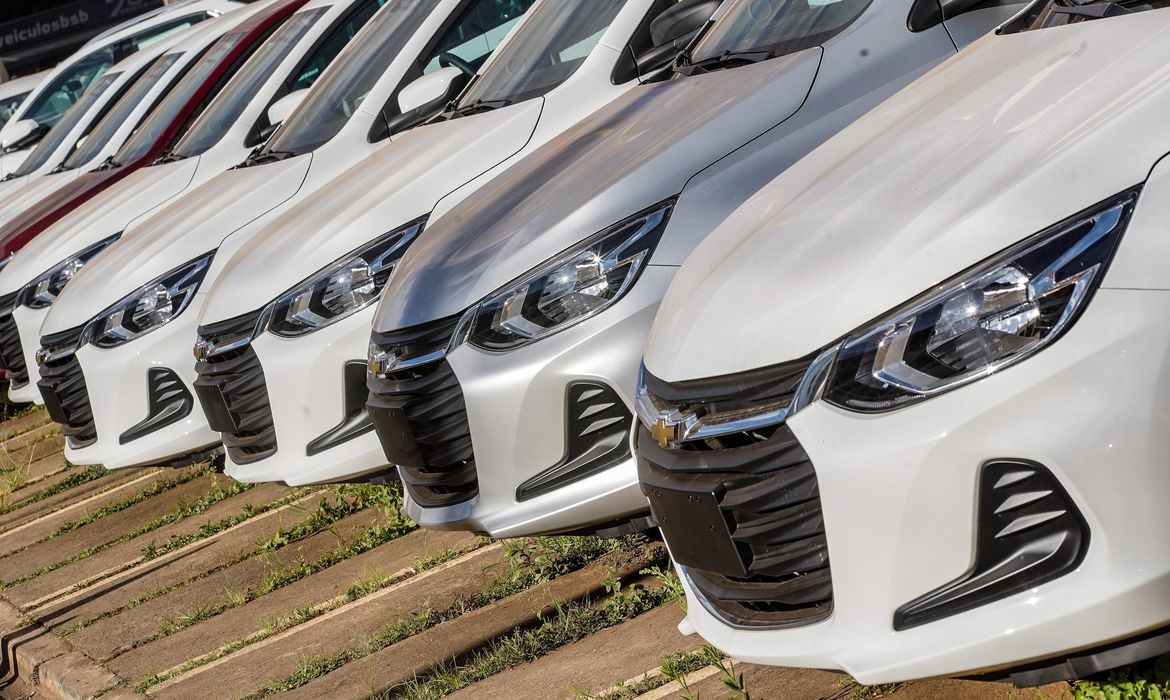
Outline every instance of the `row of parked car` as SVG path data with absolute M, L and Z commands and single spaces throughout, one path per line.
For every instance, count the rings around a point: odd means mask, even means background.
M 1161 387 L 1170 341 L 1161 317 L 1170 298 L 1170 212 L 1158 187 L 1170 186 L 1170 3 L 1157 0 L 377 0 L 189 0 L 98 38 L 36 83 L 0 132 L 0 354 L 12 402 L 43 402 L 67 438 L 66 457 L 75 464 L 180 466 L 223 454 L 226 473 L 246 483 L 402 482 L 407 514 L 425 527 L 506 535 L 662 532 L 688 593 L 688 627 L 747 662 L 844 669 L 865 683 L 973 673 L 1029 685 L 1082 675 L 1170 651 L 1170 456 L 1156 429 L 1170 416 L 1170 394 Z

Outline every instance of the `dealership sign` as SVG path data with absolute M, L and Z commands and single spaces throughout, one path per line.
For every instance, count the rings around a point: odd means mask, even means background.
M 132 17 L 162 4 L 161 0 L 78 0 L 50 10 L 0 24 L 0 51 L 10 51 L 71 34 L 86 26 L 99 26 L 115 20 Z

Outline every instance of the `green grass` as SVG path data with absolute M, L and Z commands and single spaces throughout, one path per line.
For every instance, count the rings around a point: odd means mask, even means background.
M 664 686 L 679 679 L 683 679 L 689 674 L 711 665 L 711 652 L 722 658 L 722 654 L 709 645 L 695 652 L 677 652 L 666 655 L 659 660 L 657 673 L 649 673 L 633 681 L 628 681 L 598 692 L 590 692 L 575 688 L 569 690 L 569 695 L 577 700 L 629 700 Z
M 1104 678 L 1080 681 L 1073 683 L 1071 689 L 1074 700 L 1165 700 L 1170 698 L 1170 653 L 1154 659 L 1118 669 L 1104 674 Z
M 581 568 L 601 556 L 619 554 L 630 556 L 645 556 L 646 543 L 638 537 L 614 540 L 586 537 L 540 537 L 504 542 L 509 566 L 481 591 L 469 597 L 459 596 L 445 608 L 418 611 L 383 628 L 370 639 L 337 653 L 308 658 L 291 674 L 271 681 L 262 689 L 248 696 L 248 700 L 253 700 L 292 690 L 334 670 L 457 617 Z M 426 559 L 432 567 L 449 558 L 436 556 Z
M 599 605 L 591 601 L 574 602 L 560 606 L 555 614 L 535 628 L 517 630 L 494 641 L 488 646 L 477 652 L 465 663 L 444 663 L 404 685 L 390 689 L 376 696 L 384 700 L 435 700 L 522 663 L 533 661 L 571 643 L 634 618 L 671 600 L 670 594 L 662 588 L 649 588 L 637 584 L 617 593 L 609 594 Z
M 27 506 L 44 500 L 57 494 L 97 479 L 109 473 L 103 466 L 94 465 L 72 473 L 57 483 L 38 490 L 19 500 L 9 503 L 3 503 L 4 499 L 0 496 L 0 516 Z M 12 493 L 18 489 L 10 487 L 6 493 Z

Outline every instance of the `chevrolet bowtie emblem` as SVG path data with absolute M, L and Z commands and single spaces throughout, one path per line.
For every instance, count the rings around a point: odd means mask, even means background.
M 209 357 L 212 347 L 212 343 L 205 339 L 200 339 L 195 344 L 193 348 L 193 353 L 197 362 L 203 362 Z
M 666 417 L 659 417 L 650 429 L 651 435 L 660 447 L 665 448 L 677 440 L 677 423 L 672 422 L 668 423 Z

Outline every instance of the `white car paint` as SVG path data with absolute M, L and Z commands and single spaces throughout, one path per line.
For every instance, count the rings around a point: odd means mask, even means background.
M 1100 288 L 1068 331 L 1032 356 L 972 383 L 892 411 L 862 414 L 816 399 L 786 422 L 816 470 L 832 578 L 832 612 L 819 622 L 780 629 L 739 629 L 712 613 L 692 582 L 686 581 L 689 624 L 718 648 L 745 662 L 840 669 L 869 684 L 1010 668 L 1025 663 L 1049 668 L 1049 676 L 1018 675 L 1030 683 L 1092 667 L 1055 665 L 1084 651 L 1164 630 L 1170 619 L 1170 519 L 1163 504 L 1170 482 L 1161 427 L 1170 415 L 1170 399 L 1160 382 L 1170 347 L 1165 317 L 1170 305 L 1170 243 L 1165 235 L 1170 168 L 1170 10 L 1159 10 L 984 38 L 819 148 L 740 207 L 685 261 L 662 303 L 644 355 L 647 374 L 667 382 L 683 383 L 772 367 L 818 352 L 958 273 L 1125 190 L 1142 185 L 1134 212 Z M 1001 457 L 1031 460 L 1047 467 L 1080 511 L 1091 535 L 1082 561 L 1058 578 L 919 626 L 896 631 L 892 622 L 899 607 L 961 576 L 973 566 L 976 544 L 976 488 L 982 464 Z M 1109 664 L 1140 659 L 1141 649 L 1128 649 Z

